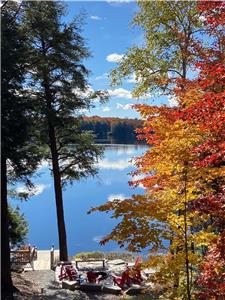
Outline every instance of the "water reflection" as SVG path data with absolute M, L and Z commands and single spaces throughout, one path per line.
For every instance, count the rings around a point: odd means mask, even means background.
M 131 145 L 105 144 L 104 157 L 98 162 L 99 172 L 97 177 L 89 177 L 73 184 L 65 189 L 63 194 L 64 200 L 64 209 L 67 232 L 68 247 L 70 255 L 83 251 L 111 251 L 118 250 L 117 243 L 110 243 L 103 247 L 99 245 L 99 240 L 105 235 L 110 232 L 115 225 L 117 221 L 110 218 L 109 214 L 101 213 L 95 213 L 87 216 L 87 211 L 92 207 L 100 205 L 107 201 L 111 201 L 116 198 L 123 200 L 135 193 L 143 193 L 143 188 L 139 187 L 134 190 L 127 184 L 131 178 L 129 173 L 134 168 L 131 161 L 132 157 L 141 155 L 147 148 L 147 146 L 139 145 Z M 53 243 L 57 249 L 58 245 L 56 214 L 53 183 L 47 164 L 41 164 L 41 176 L 33 178 L 36 186 L 48 186 L 48 188 L 40 190 L 35 196 L 31 197 L 29 201 L 21 203 L 20 207 L 28 221 L 29 225 L 29 242 L 36 245 L 40 249 L 49 249 Z M 19 203 L 14 201 L 14 206 Z
M 118 154 L 124 154 L 122 153 L 130 154 L 135 153 L 133 152 L 137 151 L 144 149 L 147 149 L 148 146 L 147 145 L 135 144 L 136 145 L 130 144 L 101 144 L 99 143 L 97 144 L 103 146 L 105 150 L 111 151 L 112 150 Z

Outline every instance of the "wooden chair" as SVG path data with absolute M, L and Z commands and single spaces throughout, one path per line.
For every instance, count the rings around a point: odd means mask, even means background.
M 124 289 L 126 285 L 127 288 L 133 284 L 142 284 L 140 283 L 144 280 L 143 279 L 141 275 L 140 265 L 141 261 L 141 256 L 138 256 L 136 260 L 134 266 L 131 268 L 127 267 L 127 269 L 123 272 L 121 276 L 117 276 L 113 275 L 113 280 L 114 284 L 119 286 L 122 289 Z
M 62 265 L 61 268 L 59 278 L 60 282 L 61 281 L 64 279 L 66 279 L 70 281 L 77 281 L 79 279 L 79 275 L 76 270 L 72 265 Z

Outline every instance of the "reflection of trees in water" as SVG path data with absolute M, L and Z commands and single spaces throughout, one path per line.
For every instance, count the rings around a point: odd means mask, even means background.
M 136 136 L 135 130 L 136 128 L 141 126 L 141 125 L 140 121 L 133 120 L 129 120 L 109 122 L 103 118 L 99 120 L 88 120 L 84 121 L 82 125 L 82 129 L 85 130 L 91 131 L 93 132 L 95 136 L 97 141 L 100 140 L 104 143 L 113 144 L 117 143 L 120 144 L 144 144 L 144 142 L 137 141 Z M 106 140 L 105 142 L 102 140 Z
M 129 146 L 138 145 L 136 146 L 140 145 L 144 146 L 145 145 L 146 147 L 146 143 L 142 141 L 132 140 L 122 140 L 116 139 L 112 137 L 110 137 L 106 139 L 95 139 L 95 141 L 97 144 L 114 145 L 120 145 Z
M 101 140 L 97 140 L 98 144 L 100 144 L 104 146 L 105 150 L 111 151 L 115 151 L 117 153 L 125 153 L 129 154 L 136 153 L 134 152 L 148 147 L 147 145 L 139 144 L 128 144 L 110 143 L 102 143 L 102 141 Z M 107 141 L 106 139 L 105 141 Z

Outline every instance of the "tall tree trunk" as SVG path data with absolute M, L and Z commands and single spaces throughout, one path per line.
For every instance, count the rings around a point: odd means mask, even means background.
M 6 158 L 2 157 L 1 160 L 1 286 L 3 299 L 13 299 L 13 285 L 11 275 L 10 257 L 9 234 L 9 223 L 8 214 L 7 191 L 7 173 Z
M 65 222 L 64 217 L 63 200 L 62 193 L 61 178 L 59 166 L 58 155 L 56 140 L 55 131 L 54 127 L 50 124 L 49 125 L 49 133 L 50 145 L 52 160 L 53 171 L 54 183 L 55 194 L 56 206 L 57 213 L 58 231 L 59 240 L 60 260 L 63 261 L 68 261 L 67 239 L 66 234 Z
M 187 233 L 188 229 L 187 222 L 187 166 L 185 166 L 184 183 L 185 184 L 184 189 L 184 230 L 185 248 L 185 257 L 186 275 L 186 281 L 187 295 L 187 299 L 190 300 L 191 300 L 190 280 L 189 264 L 189 260 L 188 243 L 188 237 Z
M 65 223 L 64 216 L 63 199 L 62 195 L 61 176 L 59 166 L 59 161 L 56 138 L 54 123 L 54 111 L 52 107 L 52 97 L 50 88 L 48 75 L 48 71 L 44 70 L 43 73 L 43 86 L 45 91 L 46 109 L 46 117 L 48 125 L 48 131 L 50 146 L 52 163 L 54 183 L 55 196 L 57 216 L 58 233 L 59 241 L 60 261 L 68 261 L 67 241 Z M 42 51 L 43 57 L 45 60 L 47 51 L 46 46 L 44 40 L 42 40 Z

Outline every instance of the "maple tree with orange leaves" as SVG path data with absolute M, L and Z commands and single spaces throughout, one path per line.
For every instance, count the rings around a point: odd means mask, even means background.
M 151 277 L 152 281 L 161 285 L 164 290 L 164 295 L 170 299 L 208 299 L 219 299 L 224 293 L 224 235 L 225 225 L 223 213 L 225 205 L 224 187 L 225 121 L 224 105 L 225 101 L 224 88 L 225 84 L 224 57 L 224 2 L 208 2 L 202 1 L 193 8 L 189 31 L 186 31 L 186 22 L 190 15 L 186 11 L 180 31 L 171 25 L 173 21 L 168 15 L 170 9 L 174 8 L 173 16 L 180 17 L 178 10 L 185 11 L 189 4 L 176 2 L 177 8 L 171 3 L 140 3 L 141 11 L 135 20 L 146 30 L 147 45 L 145 49 L 131 49 L 117 70 L 113 70 L 114 82 L 134 71 L 140 82 L 134 93 L 140 95 L 149 90 L 151 84 L 174 95 L 178 104 L 173 107 L 142 104 L 134 106 L 142 116 L 144 124 L 142 128 L 137 129 L 138 139 L 143 139 L 151 146 L 143 156 L 133 159 L 137 169 L 133 173 L 134 179 L 130 184 L 134 186 L 142 185 L 145 189 L 145 195 L 134 195 L 129 199 L 122 200 L 116 199 L 92 210 L 111 212 L 113 218 L 119 219 L 119 224 L 103 239 L 102 243 L 113 240 L 133 251 L 140 251 L 145 248 L 150 251 L 149 259 L 145 266 L 156 268 L 156 272 Z M 176 43 L 160 51 L 160 57 L 156 57 L 157 41 L 155 48 L 149 42 L 154 36 L 154 28 L 161 22 L 164 32 L 161 37 L 166 41 L 165 31 L 170 42 L 173 38 Z M 170 68 L 166 68 L 160 58 L 166 58 L 168 67 L 171 61 L 166 55 L 173 52 L 177 45 L 179 53 L 173 60 L 177 77 L 167 76 Z M 193 34 L 193 25 L 198 33 L 202 31 L 209 40 L 208 46 L 197 36 Z M 162 10 L 158 24 L 156 19 L 157 11 L 152 12 L 153 8 Z M 202 23 L 198 27 L 194 20 L 194 16 L 201 16 Z M 188 78 L 188 70 L 189 66 L 195 73 L 195 78 Z M 148 63 L 145 59 L 147 51 L 149 55 Z M 152 69 L 157 66 L 157 73 Z M 136 63 L 142 61 L 142 65 Z M 164 254 L 158 253 L 164 250 Z M 145 72 L 148 68 L 150 73 Z

